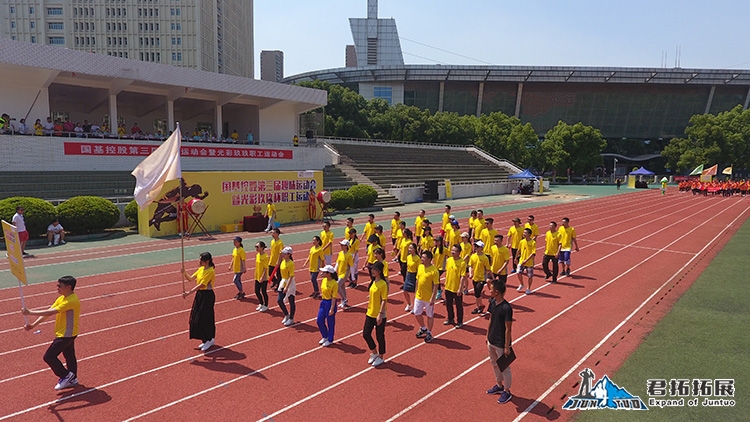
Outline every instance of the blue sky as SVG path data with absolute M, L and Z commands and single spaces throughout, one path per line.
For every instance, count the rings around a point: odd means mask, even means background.
M 750 26 L 746 23 L 750 10 L 750 2 L 736 0 L 690 1 L 658 0 L 633 0 L 618 2 L 583 0 L 462 1 L 434 0 L 379 0 L 379 17 L 396 19 L 405 61 L 409 64 L 489 64 L 506 65 L 662 67 L 663 53 L 667 54 L 666 67 L 675 67 L 675 47 L 681 47 L 680 68 L 721 68 L 750 69 Z M 283 50 L 286 76 L 321 69 L 344 67 L 345 45 L 352 43 L 348 17 L 366 17 L 366 0 L 255 0 L 254 21 L 256 75 L 259 79 L 259 56 L 261 50 Z M 412 40 L 471 58 L 461 57 L 417 44 Z

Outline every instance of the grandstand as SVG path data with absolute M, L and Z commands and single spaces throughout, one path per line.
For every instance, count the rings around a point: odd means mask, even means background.
M 0 178 L 3 182 L 0 186 L 0 198 L 5 198 L 17 196 L 32 196 L 50 200 L 68 199 L 74 196 L 85 195 L 107 197 L 126 197 L 131 196 L 135 185 L 135 180 L 130 172 L 124 171 L 101 172 L 89 171 L 53 171 L 47 172 L 29 171 L 21 172 L 0 172 Z

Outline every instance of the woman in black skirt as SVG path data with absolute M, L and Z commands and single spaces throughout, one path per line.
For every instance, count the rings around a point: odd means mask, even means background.
M 203 351 L 207 351 L 210 347 L 214 345 L 215 330 L 215 318 L 214 309 L 215 297 L 214 290 L 215 274 L 214 265 L 211 254 L 207 252 L 200 253 L 200 266 L 194 274 L 190 275 L 183 269 L 183 273 L 187 279 L 197 284 L 188 292 L 183 292 L 183 297 L 187 297 L 191 293 L 196 292 L 190 315 L 189 324 L 189 331 L 190 339 L 200 339 L 202 343 L 197 347 Z

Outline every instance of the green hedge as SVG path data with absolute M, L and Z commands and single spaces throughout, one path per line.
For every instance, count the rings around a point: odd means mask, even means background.
M 124 208 L 124 214 L 128 221 L 132 224 L 137 226 L 138 222 L 138 216 L 139 208 L 137 203 L 134 199 Z
M 57 209 L 60 221 L 64 228 L 74 234 L 98 232 L 114 227 L 119 220 L 120 216 L 120 212 L 117 206 L 110 201 L 103 198 L 92 196 L 78 196 L 69 199 L 58 205 Z
M 352 194 L 347 190 L 336 190 L 331 193 L 331 200 L 329 204 L 330 207 L 337 210 L 345 210 L 352 207 L 354 203 L 354 198 Z
M 48 225 L 58 216 L 55 207 L 49 202 L 38 198 L 28 197 L 13 197 L 0 200 L 0 218 L 12 224 L 12 218 L 16 211 L 16 207 L 21 206 L 25 209 L 24 218 L 29 234 L 33 237 L 46 234 Z
M 348 190 L 351 194 L 353 198 L 353 208 L 365 208 L 372 207 L 377 199 L 378 195 L 377 191 L 369 185 L 358 184 L 351 187 Z

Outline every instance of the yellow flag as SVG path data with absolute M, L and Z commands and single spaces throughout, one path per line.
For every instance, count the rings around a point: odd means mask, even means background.
M 727 175 L 732 175 L 732 166 L 728 166 L 730 167 L 726 167 L 722 172 L 722 174 Z
M 20 242 L 16 227 L 4 220 L 2 220 L 3 231 L 6 245 L 7 255 L 10 266 L 11 273 L 21 282 L 25 285 L 27 285 L 27 281 Z

